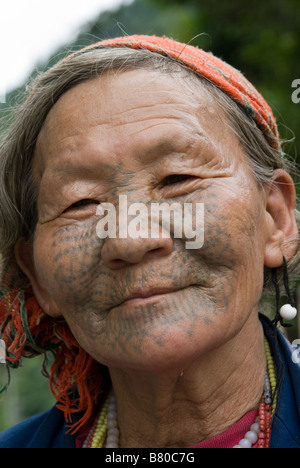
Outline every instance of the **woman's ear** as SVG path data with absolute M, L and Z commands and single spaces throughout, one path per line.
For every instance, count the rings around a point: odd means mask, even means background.
M 265 251 L 265 266 L 272 268 L 276 268 L 282 266 L 283 262 L 283 255 L 289 261 L 296 253 L 298 246 L 299 234 L 295 216 L 296 198 L 296 192 L 294 183 L 289 174 L 279 168 L 275 171 L 272 183 L 267 194 L 267 200 L 266 209 L 270 216 L 272 221 L 272 231 L 267 243 Z
M 55 318 L 62 316 L 58 309 L 54 301 L 50 296 L 47 291 L 45 287 L 43 286 L 35 267 L 34 261 L 33 244 L 32 242 L 26 242 L 24 238 L 20 238 L 17 242 L 15 246 L 15 258 L 17 263 L 19 267 L 27 277 L 30 281 L 33 292 L 39 304 L 44 312 L 49 315 Z

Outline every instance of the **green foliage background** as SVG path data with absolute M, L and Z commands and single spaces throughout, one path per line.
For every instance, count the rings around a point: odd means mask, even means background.
M 32 75 L 52 65 L 70 52 L 101 39 L 129 34 L 164 34 L 180 41 L 187 42 L 213 52 L 243 72 L 264 96 L 273 109 L 278 121 L 282 138 L 289 141 L 300 132 L 300 104 L 293 104 L 291 97 L 293 91 L 292 82 L 300 77 L 300 0 L 253 0 L 249 3 L 238 0 L 223 1 L 217 0 L 136 0 L 132 4 L 121 7 L 117 10 L 104 12 L 92 22 L 84 26 L 76 41 L 63 47 L 50 57 L 47 63 L 38 64 Z M 295 144 L 288 145 L 286 151 L 299 162 L 300 144 L 297 139 Z M 2 111 L 15 101 L 17 93 L 12 93 L 7 105 L 2 107 Z
M 84 26 L 76 41 L 63 47 L 50 57 L 47 63 L 39 63 L 33 72 L 32 76 L 50 66 L 73 50 L 105 38 L 120 36 L 127 34 L 149 34 L 166 35 L 180 41 L 187 42 L 212 52 L 243 72 L 265 97 L 271 106 L 277 118 L 282 139 L 291 140 L 296 136 L 296 142 L 286 145 L 285 150 L 299 165 L 300 144 L 299 140 L 300 120 L 300 104 L 293 104 L 291 97 L 293 90 L 291 86 L 293 81 L 300 78 L 300 0 L 254 0 L 247 2 L 236 0 L 227 1 L 213 0 L 136 0 L 131 4 L 102 14 L 92 22 Z M 40 374 L 41 362 L 38 358 L 24 363 L 24 368 L 13 371 L 11 387 L 6 398 L 0 404 L 0 431 L 18 421 L 47 408 L 54 404 L 47 387 L 47 380 Z M 22 89 L 10 93 L 6 104 L 0 105 L 2 120 L 0 135 L 9 122 L 12 109 L 22 98 Z M 5 378 L 4 366 L 0 365 L 0 388 Z

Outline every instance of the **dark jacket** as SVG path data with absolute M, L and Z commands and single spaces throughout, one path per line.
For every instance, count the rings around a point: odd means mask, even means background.
M 276 413 L 273 419 L 272 428 L 271 448 L 300 448 L 300 351 L 298 360 L 297 356 L 297 352 L 280 332 L 276 331 L 277 338 L 272 334 L 268 337 L 275 361 L 277 372 L 282 373 L 282 386 L 280 390 L 279 401 Z M 63 414 L 56 406 L 51 409 L 26 420 L 0 434 L 0 448 L 75 448 L 75 437 L 67 433 Z M 261 316 L 261 320 L 267 335 L 270 330 L 270 322 L 265 317 Z

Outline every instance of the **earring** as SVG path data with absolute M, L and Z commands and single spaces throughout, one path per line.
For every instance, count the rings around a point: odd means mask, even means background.
M 283 327 L 291 327 L 291 324 L 287 324 L 283 322 L 285 320 L 290 321 L 294 319 L 297 315 L 297 310 L 296 306 L 295 301 L 290 291 L 287 264 L 286 258 L 283 256 L 283 280 L 286 293 L 288 297 L 290 303 L 288 303 L 280 307 L 280 289 L 278 283 L 277 273 L 277 269 L 272 269 L 272 281 L 275 288 L 276 294 L 276 315 L 273 322 L 276 327 L 279 321 Z

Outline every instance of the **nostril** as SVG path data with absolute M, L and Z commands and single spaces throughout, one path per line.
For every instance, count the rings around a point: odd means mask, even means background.
M 144 255 L 149 256 L 156 256 L 163 255 L 165 249 L 161 247 L 160 247 L 153 249 L 145 253 L 147 254 Z
M 107 266 L 113 270 L 121 269 L 127 265 L 128 265 L 128 262 L 125 261 L 120 259 L 113 259 L 111 260 L 110 260 L 108 265 Z
M 107 267 L 113 269 L 113 270 L 120 269 L 131 264 L 136 264 L 148 258 L 161 257 L 169 255 L 173 250 L 173 241 L 171 238 L 159 239 L 148 239 L 146 240 L 141 238 L 135 239 L 128 238 L 128 239 L 107 238 L 104 243 L 101 254 L 103 262 Z

